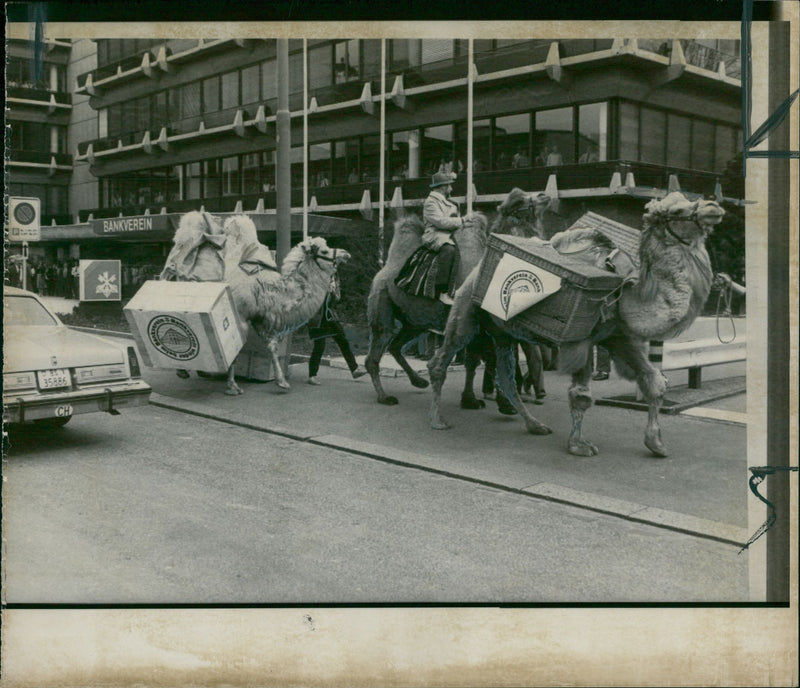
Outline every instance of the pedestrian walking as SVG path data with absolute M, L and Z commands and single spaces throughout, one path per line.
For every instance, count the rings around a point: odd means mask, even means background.
M 322 356 L 325 350 L 327 339 L 332 338 L 338 346 L 351 372 L 352 378 L 357 379 L 365 375 L 367 371 L 363 367 L 358 365 L 343 328 L 333 308 L 333 303 L 339 301 L 341 297 L 338 275 L 334 273 L 331 278 L 329 289 L 321 308 L 314 320 L 309 323 L 309 336 L 314 342 L 308 368 L 308 384 L 315 385 L 321 384 L 317 378 Z

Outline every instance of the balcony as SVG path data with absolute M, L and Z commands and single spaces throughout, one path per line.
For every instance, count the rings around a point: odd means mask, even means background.
M 9 164 L 19 163 L 49 166 L 54 158 L 58 167 L 68 166 L 71 170 L 72 166 L 72 156 L 67 153 L 54 153 L 45 151 L 25 150 L 19 150 L 11 149 Z

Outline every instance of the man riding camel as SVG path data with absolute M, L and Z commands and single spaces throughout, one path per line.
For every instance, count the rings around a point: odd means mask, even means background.
M 452 192 L 456 174 L 451 172 L 437 172 L 432 176 L 431 191 L 423 204 L 423 214 L 424 232 L 422 236 L 423 245 L 439 255 L 436 283 L 436 292 L 439 300 L 448 305 L 452 305 L 453 301 L 449 291 L 451 273 L 456 249 L 451 233 L 464 226 L 464 218 L 461 217 L 458 205 L 449 198 Z

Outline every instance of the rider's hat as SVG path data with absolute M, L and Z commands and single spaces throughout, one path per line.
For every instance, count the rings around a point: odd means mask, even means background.
M 436 172 L 432 177 L 432 183 L 430 184 L 430 188 L 436 188 L 441 186 L 453 184 L 456 178 L 456 174 L 451 172 Z

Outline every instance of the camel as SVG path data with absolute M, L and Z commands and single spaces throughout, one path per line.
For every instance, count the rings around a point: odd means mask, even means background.
M 242 269 L 232 270 L 225 277 L 232 293 L 236 309 L 241 319 L 249 325 L 258 336 L 267 341 L 272 360 L 278 386 L 284 390 L 290 388 L 278 359 L 278 345 L 283 338 L 306 324 L 320 308 L 328 291 L 333 274 L 341 264 L 349 260 L 350 255 L 346 250 L 329 248 L 324 238 L 316 237 L 304 241 L 292 248 L 284 259 L 279 273 L 272 270 L 259 270 L 249 273 Z M 228 371 L 226 394 L 237 395 L 243 393 L 235 381 L 234 365 Z
M 346 250 L 329 248 L 324 238 L 310 238 L 297 245 L 287 254 L 279 272 L 268 248 L 258 242 L 255 225 L 247 215 L 236 215 L 229 218 L 223 224 L 211 215 L 192 212 L 182 217 L 175 238 L 175 243 L 162 275 L 177 274 L 180 278 L 201 281 L 225 281 L 230 288 L 238 315 L 245 324 L 267 342 L 272 358 L 278 386 L 285 390 L 290 388 L 278 359 L 278 347 L 281 339 L 307 323 L 321 306 L 330 284 L 331 278 L 337 267 L 351 257 Z M 243 393 L 235 380 L 234 364 L 227 371 L 226 395 L 238 395 Z
M 411 368 L 401 351 L 403 345 L 428 330 L 442 330 L 447 319 L 448 306 L 436 299 L 410 295 L 395 286 L 395 280 L 408 257 L 421 246 L 422 222 L 416 215 L 408 214 L 399 217 L 394 224 L 394 232 L 384 265 L 373 278 L 367 305 L 367 318 L 370 331 L 369 349 L 365 359 L 365 366 L 370 376 L 380 404 L 393 405 L 398 403 L 397 397 L 386 394 L 380 378 L 380 360 L 387 349 L 402 368 L 415 388 L 426 388 L 430 383 Z M 487 240 L 487 219 L 481 212 L 466 217 L 464 227 L 452 233 L 460 256 L 455 265 L 455 285 L 459 286 L 482 258 Z M 395 333 L 397 320 L 401 321 L 401 329 Z
M 667 456 L 657 417 L 667 388 L 666 377 L 648 361 L 648 340 L 664 340 L 675 337 L 694 321 L 708 297 L 712 283 L 713 273 L 705 246 L 706 239 L 725 213 L 715 201 L 699 200 L 691 202 L 678 192 L 672 192 L 660 200 L 652 200 L 645 207 L 640 241 L 638 270 L 624 253 L 608 249 L 607 242 L 594 242 L 606 249 L 585 251 L 592 261 L 612 260 L 621 274 L 630 273 L 630 278 L 623 282 L 614 313 L 584 340 L 562 344 L 559 368 L 572 374 L 572 383 L 568 393 L 572 424 L 567 446 L 570 454 L 583 457 L 598 455 L 599 449 L 582 435 L 583 416 L 593 402 L 589 385 L 591 377 L 591 353 L 593 344 L 600 343 L 610 351 L 617 372 L 627 379 L 635 379 L 648 405 L 648 416 L 644 444 L 657 457 Z M 531 434 L 549 434 L 551 429 L 533 417 L 526 409 L 513 383 L 513 337 L 536 342 L 538 335 L 512 321 L 505 322 L 482 310 L 471 300 L 479 271 L 475 268 L 456 293 L 445 329 L 445 340 L 428 364 L 433 392 L 430 416 L 432 428 L 439 429 L 450 427 L 440 413 L 441 391 L 448 365 L 457 350 L 464 347 L 483 327 L 494 337 L 497 349 L 498 384 L 513 402 Z M 574 235 L 565 231 L 562 237 L 554 236 L 551 243 L 558 248 L 568 244 Z

